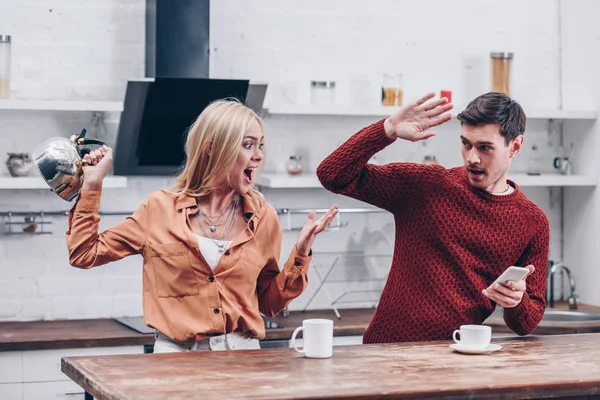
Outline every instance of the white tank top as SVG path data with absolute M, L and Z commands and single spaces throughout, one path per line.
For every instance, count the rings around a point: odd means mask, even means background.
M 211 269 L 214 270 L 222 254 L 218 252 L 219 248 L 211 239 L 197 235 L 194 235 L 198 238 L 198 242 L 200 251 L 204 257 Z M 226 241 L 226 249 L 231 245 L 232 241 Z

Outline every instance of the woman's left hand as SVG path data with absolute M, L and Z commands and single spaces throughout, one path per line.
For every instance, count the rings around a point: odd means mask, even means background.
M 302 256 L 308 256 L 317 235 L 323 231 L 330 223 L 339 211 L 334 204 L 319 220 L 315 221 L 315 212 L 314 210 L 310 212 L 308 219 L 300 233 L 296 246 L 298 253 Z

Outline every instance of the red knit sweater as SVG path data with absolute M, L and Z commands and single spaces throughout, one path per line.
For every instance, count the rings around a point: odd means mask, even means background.
M 395 221 L 395 245 L 391 269 L 375 314 L 364 336 L 364 343 L 451 339 L 453 330 L 464 324 L 481 324 L 494 310 L 495 304 L 481 293 L 509 266 L 535 265 L 535 272 L 527 278 L 527 290 L 518 306 L 504 311 L 504 321 L 518 335 L 527 335 L 536 328 L 544 313 L 549 244 L 549 225 L 545 213 L 522 193 L 514 182 L 508 181 L 516 190 L 508 195 L 494 195 L 469 184 L 464 167 L 450 168 L 409 163 L 393 163 L 380 166 L 366 163 L 372 156 L 393 142 L 384 133 L 382 120 L 359 131 L 323 161 L 316 171 L 321 182 L 326 189 L 378 206 L 393 213 Z

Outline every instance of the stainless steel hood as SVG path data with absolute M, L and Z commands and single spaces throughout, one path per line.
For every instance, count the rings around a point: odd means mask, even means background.
M 146 0 L 146 77 L 208 78 L 209 78 L 209 64 L 210 0 Z
M 251 83 L 246 79 L 209 79 L 209 24 L 210 0 L 147 0 L 146 19 L 146 74 L 148 78 L 128 82 L 124 106 L 120 121 L 114 158 L 114 174 L 119 175 L 175 175 L 184 160 L 183 148 L 187 129 L 206 106 L 215 100 L 230 97 L 238 98 L 257 113 L 261 113 L 267 85 L 262 83 Z

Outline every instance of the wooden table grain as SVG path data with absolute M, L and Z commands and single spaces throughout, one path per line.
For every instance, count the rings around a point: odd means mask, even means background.
M 237 399 L 241 398 L 264 399 L 381 399 L 404 398 L 499 399 L 575 397 L 590 398 L 600 396 L 600 333 L 587 334 L 521 337 L 492 340 L 503 347 L 500 351 L 486 355 L 465 355 L 454 352 L 448 347 L 451 342 L 430 342 L 348 346 L 335 347 L 332 359 L 306 359 L 292 349 L 251 350 L 245 351 L 131 355 L 86 357 L 67 357 L 62 359 L 62 371 L 97 399 L 117 400 L 152 399 Z

